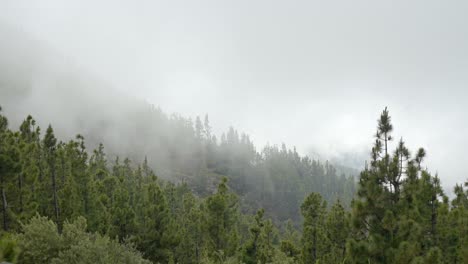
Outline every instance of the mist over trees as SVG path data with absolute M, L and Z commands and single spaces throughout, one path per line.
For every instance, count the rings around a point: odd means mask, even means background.
M 397 264 L 468 264 L 468 179 L 466 175 L 468 123 L 464 122 L 468 109 L 468 31 L 466 26 L 468 2 L 416 1 L 148 1 L 5 1 L 0 1 L 0 264 L 27 264 L 31 263 L 74 264 Z
M 209 122 L 197 119 L 192 129 L 199 146 L 197 151 L 199 170 L 190 177 L 185 173 L 183 180 L 172 182 L 161 178 L 149 167 L 148 158 L 139 163 L 126 158 L 108 160 L 103 144 L 92 151 L 86 151 L 84 137 L 79 135 L 73 140 L 63 142 L 56 138 L 52 125 L 43 132 L 31 116 L 26 117 L 18 130 L 11 130 L 6 116 L 0 115 L 0 183 L 2 198 L 2 237 L 0 245 L 3 260 L 21 263 L 41 262 L 50 263 L 331 263 L 466 263 L 468 243 L 468 190 L 462 185 L 455 186 L 455 197 L 450 201 L 441 189 L 439 176 L 429 174 L 424 165 L 425 150 L 419 149 L 413 153 L 406 147 L 403 140 L 394 141 L 390 113 L 385 109 L 380 116 L 369 163 L 361 173 L 354 201 L 339 199 L 346 189 L 339 190 L 340 178 L 349 183 L 349 178 L 336 176 L 331 165 L 310 160 L 285 147 L 268 147 L 260 154 L 255 151 L 247 136 L 238 136 L 233 128 L 217 144 L 209 139 Z M 269 182 L 276 188 L 266 189 L 261 175 L 272 175 Z M 327 188 L 327 181 L 337 189 L 327 189 L 321 196 L 314 188 Z M 253 185 L 244 185 L 245 177 L 254 177 Z M 181 173 L 193 169 L 194 165 L 180 168 Z M 311 172 L 301 174 L 301 169 Z M 335 191 L 339 196 L 329 195 Z M 276 195 L 280 199 L 267 196 Z
M 355 191 L 356 171 L 341 166 L 299 155 L 295 149 L 280 145 L 255 146 L 249 136 L 231 127 L 223 133 L 215 133 L 216 124 L 212 124 L 206 115 L 190 119 L 177 114 L 167 114 L 161 109 L 150 105 L 146 102 L 125 96 L 102 81 L 94 78 L 45 46 L 19 31 L 0 24 L 0 32 L 7 36 L 6 41 L 0 43 L 0 99 L 12 127 L 19 127 L 30 110 L 36 118 L 35 125 L 44 128 L 42 132 L 52 123 L 55 136 L 63 141 L 76 140 L 74 136 L 80 133 L 86 140 L 86 151 L 89 156 L 94 148 L 99 149 L 102 142 L 110 164 L 115 163 L 118 156 L 121 164 L 127 156 L 133 166 L 145 160 L 160 178 L 177 183 L 185 182 L 194 193 L 202 197 L 214 192 L 219 181 L 224 177 L 228 177 L 230 187 L 241 197 L 240 206 L 243 212 L 253 213 L 260 208 L 265 208 L 265 214 L 280 223 L 292 219 L 296 226 L 300 223 L 299 204 L 309 192 L 319 192 L 330 203 L 339 198 L 348 205 Z M 33 47 L 16 43 L 34 43 Z M 21 64 L 16 60 L 21 55 Z
M 209 116 L 201 116 L 191 119 L 175 114 L 169 115 L 161 109 L 119 94 L 100 81 L 78 75 L 60 60 L 53 62 L 54 67 L 46 67 L 51 57 L 28 54 L 28 47 L 8 47 L 12 42 L 0 43 L 3 52 L 0 64 L 0 102 L 4 107 L 0 115 L 0 167 L 1 219 L 0 260 L 15 263 L 358 263 L 465 263 L 468 259 L 468 183 L 454 186 L 454 195 L 449 198 L 441 189 L 441 179 L 426 169 L 424 149 L 409 150 L 403 140 L 395 135 L 389 112 L 384 110 L 379 119 L 371 155 L 360 175 L 342 166 L 301 155 L 295 149 L 282 145 L 255 146 L 249 136 L 231 127 L 223 133 L 214 133 L 217 124 L 210 122 Z M 24 52 L 25 63 L 14 62 L 19 49 Z M 38 121 L 25 111 L 38 112 Z M 57 64 L 68 70 L 54 72 Z

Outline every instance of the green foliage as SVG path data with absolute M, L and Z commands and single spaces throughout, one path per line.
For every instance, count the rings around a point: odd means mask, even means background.
M 142 251 L 146 252 L 145 256 L 154 262 L 168 262 L 171 255 L 169 248 L 170 244 L 166 244 L 169 240 L 169 235 L 173 235 L 177 231 L 171 228 L 169 211 L 167 203 L 162 191 L 157 184 L 153 182 L 146 187 L 142 219 L 143 223 L 140 228 L 141 233 L 137 241 L 138 246 Z
M 463 239 L 464 234 L 455 234 L 454 223 L 451 215 L 457 214 L 454 218 L 466 222 L 466 216 L 460 216 L 456 206 L 450 210 L 447 197 L 443 193 L 438 176 L 432 176 L 428 170 L 423 168 L 422 163 L 426 154 L 424 149 L 420 148 L 413 159 L 403 141 L 399 141 L 392 155 L 389 150 L 392 138 L 391 133 L 393 129 L 388 111 L 384 109 L 378 123 L 375 143 L 372 152 L 370 165 L 361 174 L 357 196 L 353 203 L 352 220 L 352 235 L 347 245 L 348 257 L 352 263 L 458 263 L 457 244 L 458 239 Z M 464 198 L 460 187 L 456 187 L 460 195 L 453 201 L 456 205 L 463 204 Z
M 273 234 L 272 226 L 271 221 L 266 221 L 263 219 L 264 213 L 264 209 L 258 211 L 255 217 L 255 221 L 250 229 L 251 237 L 245 244 L 243 250 L 242 259 L 243 263 L 250 264 L 262 263 L 261 264 L 269 263 L 273 260 L 274 248 L 272 244 Z
M 109 164 L 102 143 L 93 151 L 87 152 L 82 135 L 68 142 L 58 142 L 50 125 L 42 137 L 33 117 L 27 116 L 17 132 L 8 129 L 8 119 L 0 114 L 0 164 L 1 224 L 4 234 L 0 242 L 1 256 L 7 261 L 22 263 L 151 263 L 312 263 L 468 263 L 468 184 L 456 185 L 452 202 L 443 193 L 438 176 L 423 168 L 425 149 L 418 149 L 413 156 L 400 139 L 391 152 L 393 127 L 389 113 L 385 108 L 379 120 L 370 162 L 361 173 L 357 192 L 351 205 L 355 185 L 353 177 L 339 176 L 332 165 L 311 160 L 286 147 L 268 146 L 258 153 L 249 138 L 231 128 L 218 142 L 212 134 L 208 119 L 196 119 L 195 124 L 176 117 L 166 121 L 177 127 L 182 146 L 191 146 L 183 151 L 176 149 L 171 153 L 171 170 L 163 165 L 156 167 L 164 176 L 172 176 L 175 182 L 161 179 L 152 171 L 147 158 L 140 164 L 127 158 Z
M 17 239 L 22 250 L 22 252 L 18 263 L 50 263 L 54 258 L 58 257 L 59 252 L 64 249 L 61 235 L 58 233 L 57 226 L 52 220 L 49 220 L 45 217 L 35 216 L 37 217 L 32 218 L 29 223 L 22 225 L 23 233 L 19 234 Z
M 228 191 L 227 183 L 227 179 L 224 177 L 218 187 L 217 193 L 207 198 L 205 210 L 206 210 L 206 226 L 208 234 L 208 242 L 214 252 L 222 253 L 227 256 L 232 256 L 237 249 L 239 241 L 238 240 L 237 228 L 238 218 L 238 203 L 236 195 Z
M 309 263 L 313 264 L 321 260 L 326 253 L 326 244 L 324 243 L 326 239 L 325 226 L 326 203 L 318 193 L 311 193 L 305 200 L 301 207 L 301 211 L 304 218 L 302 241 L 302 261 L 304 264 Z
M 280 250 L 285 254 L 285 256 L 297 261 L 300 254 L 300 250 L 299 246 L 300 240 L 300 235 L 299 233 L 293 225 L 293 223 L 290 219 L 286 223 L 282 237 L 280 246 Z
M 45 217 L 36 216 L 28 223 L 22 226 L 23 232 L 17 235 L 18 243 L 22 250 L 18 263 L 52 263 L 56 264 L 67 263 L 134 263 L 151 263 L 143 259 L 140 253 L 135 250 L 132 246 L 125 244 L 120 244 L 106 236 L 86 232 L 86 221 L 83 217 L 77 218 L 73 223 L 65 222 L 62 234 L 58 233 L 57 225 L 53 222 Z
M 15 239 L 8 234 L 5 234 L 0 237 L 0 261 L 5 262 L 16 263 L 20 250 Z
M 326 216 L 325 223 L 325 231 L 327 239 L 328 245 L 327 252 L 323 258 L 326 263 L 343 263 L 345 258 L 346 242 L 350 234 L 349 222 L 348 221 L 348 216 L 344 208 L 339 200 L 329 209 L 329 210 Z

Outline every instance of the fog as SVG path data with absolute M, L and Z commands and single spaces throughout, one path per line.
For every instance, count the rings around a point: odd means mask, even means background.
M 301 153 L 339 161 L 354 167 L 362 166 L 372 143 L 378 115 L 387 105 L 393 118 L 395 139 L 403 138 L 413 150 L 420 146 L 426 148 L 428 155 L 426 163 L 431 172 L 438 172 L 446 191 L 450 192 L 454 184 L 467 178 L 464 167 L 468 160 L 465 149 L 468 144 L 468 124 L 466 120 L 468 92 L 468 31 L 467 22 L 468 2 L 462 1 L 259 1 L 6 1 L 0 2 L 0 55 L 1 83 L 14 84 L 0 86 L 0 104 L 8 115 L 30 113 L 61 128 L 64 135 L 85 129 L 72 116 L 94 115 L 109 118 L 142 101 L 158 106 L 166 112 L 176 112 L 189 117 L 208 114 L 217 134 L 232 126 L 249 134 L 257 146 L 285 143 L 289 146 L 296 146 Z M 119 131 L 105 131 L 106 135 L 118 139 Z M 89 104 L 82 105 L 83 100 L 90 100 Z M 63 101 L 64 96 L 73 100 Z M 17 80 L 25 80 L 20 86 Z

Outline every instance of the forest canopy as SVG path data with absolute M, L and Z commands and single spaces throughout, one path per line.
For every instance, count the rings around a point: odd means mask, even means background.
M 174 178 L 162 178 L 157 174 L 158 166 L 150 165 L 148 156 L 139 162 L 124 157 L 109 161 L 103 144 L 91 151 L 86 148 L 84 137 L 78 134 L 74 140 L 63 142 L 56 137 L 52 125 L 42 131 L 32 116 L 27 116 L 17 130 L 9 128 L 7 116 L 0 115 L 0 190 L 2 195 L 0 256 L 2 261 L 17 263 L 468 263 L 468 184 L 454 186 L 454 199 L 449 199 L 441 189 L 439 175 L 433 175 L 424 167 L 425 149 L 409 150 L 403 140 L 395 141 L 390 113 L 385 109 L 380 115 L 369 160 L 358 178 L 339 173 L 333 165 L 308 158 L 285 146 L 268 146 L 258 153 L 247 135 L 240 134 L 232 128 L 218 140 L 211 132 L 208 118 L 191 123 L 182 118 L 165 118 L 175 134 L 184 131 L 179 139 L 190 140 L 167 155 L 172 174 L 179 174 Z

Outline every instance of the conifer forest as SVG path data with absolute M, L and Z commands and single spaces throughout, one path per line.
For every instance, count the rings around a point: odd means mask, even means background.
M 32 116 L 27 116 L 18 129 L 9 128 L 7 116 L 0 116 L 0 185 L 2 197 L 1 223 L 2 229 L 1 251 L 3 260 L 19 263 L 468 263 L 468 184 L 454 186 L 454 197 L 450 200 L 443 192 L 439 177 L 425 169 L 424 160 L 426 153 L 423 148 L 409 150 L 402 139 L 394 141 L 392 119 L 386 108 L 378 118 L 376 132 L 368 163 L 356 178 L 338 175 L 332 165 L 312 160 L 287 148 L 267 147 L 261 153 L 254 150 L 246 135 L 240 137 L 232 130 L 218 143 L 211 138 L 207 124 L 193 127 L 191 136 L 198 143 L 193 155 L 201 172 L 188 179 L 175 182 L 161 179 L 148 164 L 148 160 L 134 161 L 124 157 L 108 160 L 103 144 L 92 150 L 86 149 L 86 140 L 80 135 L 66 143 L 56 137 L 52 126 L 41 129 Z M 209 181 L 217 185 L 214 189 L 209 188 Z M 251 184 L 245 185 L 246 177 L 250 177 Z
M 468 104 L 468 1 L 406 0 L 379 1 L 371 0 L 287 0 L 0 0 L 0 264 L 468 264 Z

